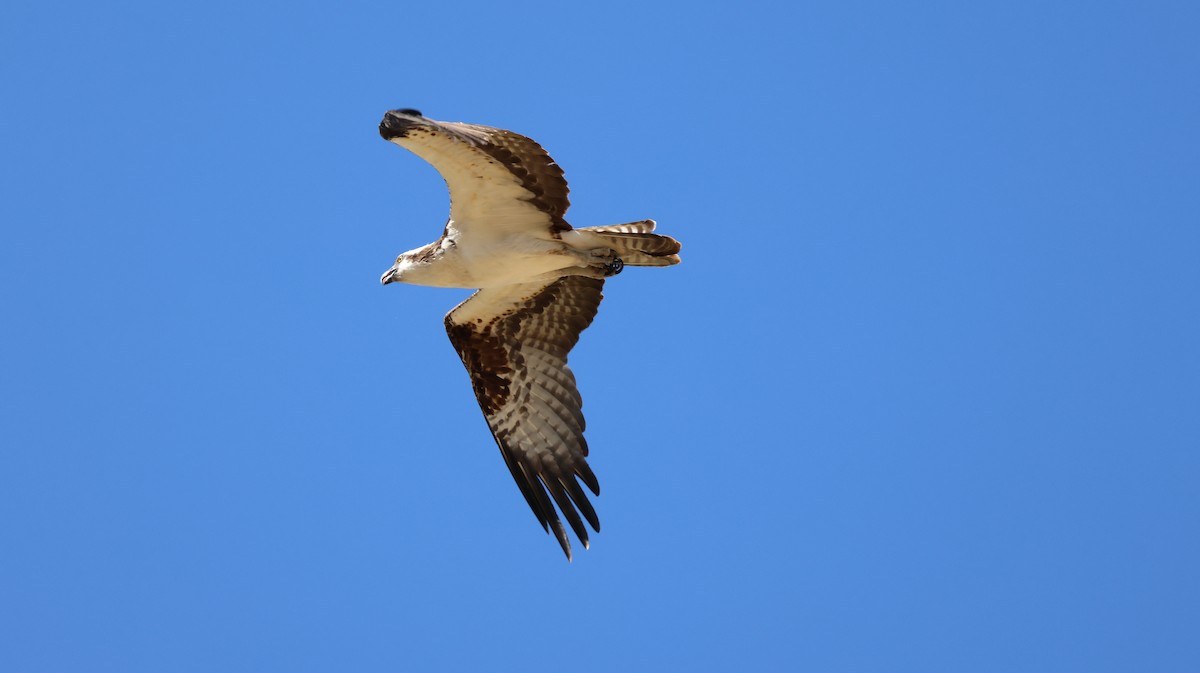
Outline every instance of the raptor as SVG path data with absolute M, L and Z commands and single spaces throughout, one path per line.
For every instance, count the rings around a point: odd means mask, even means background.
M 599 482 L 589 466 L 582 401 L 566 358 L 597 313 L 605 280 L 628 266 L 667 266 L 679 263 L 680 242 L 654 233 L 655 221 L 647 220 L 604 226 L 574 228 L 563 218 L 569 206 L 568 186 L 561 169 L 537 142 L 511 131 L 468 123 L 435 121 L 410 108 L 387 111 L 378 129 L 383 138 L 413 152 L 436 168 L 450 189 L 450 214 L 440 239 L 399 255 L 380 282 L 478 289 L 444 317 L 446 330 L 469 375 L 477 401 L 506 464 L 533 513 L 547 532 L 552 530 L 569 561 L 572 547 L 555 505 L 586 549 L 589 542 L 584 520 L 599 533 L 599 518 L 579 482 L 599 496 Z

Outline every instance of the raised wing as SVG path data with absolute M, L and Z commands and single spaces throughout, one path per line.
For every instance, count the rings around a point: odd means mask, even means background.
M 520 230 L 531 228 L 566 230 L 572 228 L 562 219 L 569 205 L 568 188 L 561 169 L 539 144 L 526 137 L 506 130 L 457 122 L 440 122 L 426 118 L 414 110 L 396 110 L 387 112 L 380 126 L 380 133 L 386 139 L 410 150 L 435 167 L 447 182 L 451 200 L 451 219 L 460 232 L 469 236 L 474 228 L 512 228 Z
M 552 529 L 568 559 L 572 558 L 569 539 L 552 503 L 556 503 L 586 549 L 589 537 L 579 514 L 599 533 L 599 519 L 575 477 L 579 478 L 598 496 L 599 483 L 585 460 L 589 450 L 583 435 L 585 423 L 573 374 L 567 365 L 567 355 L 596 314 L 602 295 L 603 280 L 568 275 L 549 284 L 535 283 L 481 289 L 445 316 L 448 335 L 470 375 L 473 389 L 487 422 L 516 483 L 544 529 Z

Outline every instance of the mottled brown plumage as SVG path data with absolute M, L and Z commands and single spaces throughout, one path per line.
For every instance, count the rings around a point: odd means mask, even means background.
M 678 263 L 679 242 L 653 233 L 654 220 L 576 229 L 565 222 L 569 191 L 561 169 L 536 142 L 513 132 L 478 125 L 430 120 L 414 110 L 396 110 L 386 114 L 379 131 L 383 137 L 414 152 L 438 168 L 450 189 L 451 213 L 440 240 L 402 254 L 381 281 L 480 289 L 446 315 L 446 332 L 468 373 L 477 401 L 513 478 L 543 528 L 553 533 L 570 560 L 570 541 L 555 506 L 586 548 L 589 542 L 585 521 L 598 532 L 599 520 L 579 481 L 598 496 L 600 486 L 588 463 L 581 398 L 567 356 L 598 311 L 604 280 L 625 266 L 665 266 Z
M 547 489 L 586 548 L 589 538 L 576 507 L 598 533 L 600 523 L 589 501 L 574 480 L 578 475 L 597 496 L 600 485 L 584 459 L 588 454 L 581 397 L 567 363 L 567 355 L 598 310 L 604 280 L 575 276 L 566 276 L 544 287 L 518 285 L 481 290 L 450 312 L 445 319 L 447 333 L 471 377 L 474 392 L 495 439 L 514 478 L 543 528 L 552 528 L 569 557 L 570 549 L 565 531 L 546 495 Z M 483 317 L 480 308 L 488 308 Z

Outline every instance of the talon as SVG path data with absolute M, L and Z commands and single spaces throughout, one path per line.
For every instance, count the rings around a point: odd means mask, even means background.
M 605 273 L 606 276 L 614 276 L 620 273 L 624 267 L 624 263 L 622 259 L 616 256 L 613 261 L 604 265 Z

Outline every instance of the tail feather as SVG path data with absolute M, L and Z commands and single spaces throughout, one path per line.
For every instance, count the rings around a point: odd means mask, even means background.
M 640 234 L 652 232 L 656 226 L 656 221 L 651 219 L 620 224 L 590 227 L 581 228 L 584 230 L 599 233 L 619 233 Z
M 651 233 L 657 225 L 653 219 L 622 224 L 579 228 L 578 230 L 596 235 L 617 252 L 626 265 L 637 266 L 666 266 L 679 263 L 680 259 L 678 255 L 682 244 L 670 237 Z

